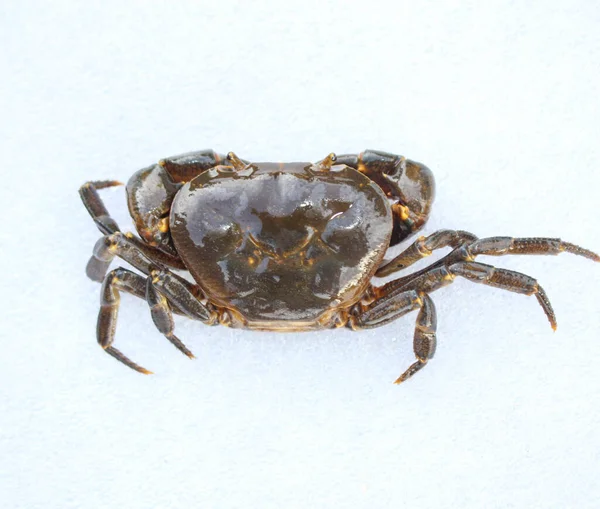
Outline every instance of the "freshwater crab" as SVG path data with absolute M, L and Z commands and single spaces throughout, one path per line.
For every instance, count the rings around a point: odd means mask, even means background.
M 418 308 L 414 338 L 415 362 L 395 381 L 400 384 L 419 371 L 434 355 L 436 344 L 436 312 L 430 293 L 451 283 L 457 277 L 518 293 L 536 296 L 554 330 L 557 326 L 554 312 L 542 287 L 531 276 L 474 261 L 478 255 L 534 254 L 556 254 L 567 251 L 600 262 L 596 253 L 559 239 L 494 237 L 480 239 L 465 231 L 441 230 L 419 239 L 394 258 L 384 262 L 385 251 L 421 229 L 429 217 L 434 195 L 434 176 L 426 166 L 397 155 L 369 150 L 356 155 L 329 155 L 318 163 L 249 163 L 230 153 L 226 156 L 207 150 L 170 157 L 133 174 L 126 186 L 128 207 L 140 237 L 120 231 L 96 191 L 121 184 L 115 181 L 89 181 L 80 188 L 80 196 L 103 236 L 97 243 L 85 272 L 91 279 L 102 283 L 100 310 L 97 325 L 97 341 L 107 353 L 138 372 L 150 374 L 113 346 L 121 290 L 147 300 L 155 326 L 174 346 L 189 357 L 194 356 L 174 334 L 173 312 L 208 324 L 267 331 L 303 331 L 346 326 L 354 330 L 382 326 Z M 371 282 L 372 276 L 383 277 L 402 270 L 438 249 L 450 246 L 452 252 L 424 269 L 375 287 Z M 144 275 L 120 267 L 106 273 L 115 255 L 128 262 Z M 188 270 L 195 284 L 182 277 L 171 269 Z

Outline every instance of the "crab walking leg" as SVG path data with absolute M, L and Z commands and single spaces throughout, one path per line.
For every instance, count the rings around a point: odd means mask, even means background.
M 451 273 L 465 278 L 471 281 L 530 296 L 535 295 L 550 323 L 553 330 L 557 328 L 556 316 L 549 300 L 544 290 L 538 283 L 536 279 L 522 273 L 505 269 L 498 268 L 485 264 L 477 262 L 460 262 L 452 265 L 448 268 Z
M 468 253 L 473 257 L 480 255 L 487 255 L 498 256 L 514 254 L 533 255 L 557 255 L 563 252 L 567 252 L 587 258 L 600 263 L 600 256 L 591 251 L 571 243 L 565 242 L 558 238 L 523 238 L 501 237 L 490 237 L 476 240 L 468 245 Z
M 472 281 L 526 295 L 535 295 L 543 309 L 553 329 L 557 327 L 555 314 L 545 292 L 535 279 L 525 274 L 472 261 L 453 261 L 449 266 L 441 265 L 435 266 L 402 285 L 399 280 L 392 281 L 381 287 L 372 289 L 376 299 L 368 305 L 362 306 L 348 319 L 348 326 L 354 329 L 380 327 L 420 307 L 413 345 L 417 361 L 413 364 L 397 379 L 395 383 L 402 383 L 422 368 L 435 353 L 436 339 L 436 317 L 435 308 L 428 294 L 453 282 L 458 275 Z
M 381 287 L 374 290 L 374 294 L 391 295 L 409 290 L 414 290 L 427 293 L 434 291 L 453 282 L 456 276 L 460 276 L 475 282 L 517 293 L 528 295 L 535 295 L 539 303 L 542 307 L 553 329 L 557 328 L 556 317 L 550 302 L 544 290 L 534 278 L 518 272 L 500 268 L 473 261 L 457 261 L 447 265 L 436 266 L 399 286 L 397 281 L 392 281 Z
M 535 238 L 492 237 L 479 239 L 468 232 L 448 230 L 440 230 L 427 237 L 421 237 L 396 257 L 379 268 L 375 276 L 383 277 L 402 269 L 431 254 L 433 250 L 445 247 L 461 248 L 462 253 L 458 252 L 453 253 L 453 258 L 461 257 L 466 260 L 473 260 L 476 256 L 483 255 L 497 256 L 508 255 L 556 255 L 566 252 L 585 257 L 594 261 L 600 261 L 600 256 L 589 250 L 557 238 Z
M 204 321 L 211 320 L 211 312 L 199 301 L 204 297 L 199 287 L 172 272 L 157 265 L 123 233 L 119 232 L 102 238 L 96 244 L 93 255 L 88 264 L 88 276 L 96 281 L 100 279 L 109 263 L 116 257 L 123 259 L 145 274 L 152 276 L 152 281 L 156 288 L 167 297 L 173 310 L 181 313 L 193 319 Z
M 144 277 L 124 268 L 117 268 L 109 273 L 104 280 L 101 292 L 101 305 L 97 325 L 97 341 L 107 353 L 134 370 L 149 375 L 151 372 L 133 362 L 118 350 L 112 346 L 114 339 L 120 302 L 120 291 L 124 291 L 147 301 L 150 306 L 152 319 L 157 328 L 173 345 L 190 358 L 194 358 L 192 352 L 173 334 L 174 326 L 171 310 L 188 317 L 190 313 L 184 313 L 171 303 L 154 289 L 151 278 Z
M 201 297 L 198 287 L 190 283 L 184 279 L 169 271 L 165 270 L 153 270 L 151 274 L 151 285 L 168 299 L 169 302 L 174 304 L 187 316 L 192 319 L 198 320 L 208 325 L 216 323 L 217 319 L 217 315 L 216 311 L 212 311 L 199 300 Z
M 157 266 L 150 257 L 124 234 L 120 232 L 116 232 L 112 234 L 105 236 L 98 240 L 93 249 L 93 254 L 86 267 L 86 273 L 89 278 L 98 282 L 102 282 L 110 264 L 115 257 L 120 257 L 142 272 L 147 275 Z
M 413 349 L 417 360 L 394 382 L 397 384 L 402 383 L 424 367 L 434 355 L 436 347 L 436 334 L 437 322 L 435 306 L 430 297 L 424 293 L 419 293 L 413 290 L 402 292 L 394 292 L 381 297 L 352 316 L 349 321 L 349 327 L 355 330 L 360 329 L 378 327 L 398 318 L 420 307 L 416 322 L 413 343 Z
M 195 358 L 192 353 L 174 334 L 174 323 L 170 307 L 166 298 L 155 290 L 151 278 L 147 278 L 146 285 L 146 300 L 150 306 L 151 314 L 154 323 L 158 330 L 180 351 L 190 358 Z
M 97 191 L 105 188 L 123 185 L 122 183 L 117 181 L 108 180 L 106 181 L 94 181 L 86 182 L 79 190 L 80 196 L 86 208 L 100 231 L 107 236 L 112 234 L 121 233 L 118 225 L 115 220 L 111 217 Z M 185 269 L 185 267 L 179 259 L 152 246 L 145 244 L 131 233 L 124 233 L 131 243 L 152 258 L 158 263 L 164 264 L 176 268 Z M 105 272 L 106 272 L 108 265 L 106 265 Z
M 162 265 L 164 260 L 160 257 L 155 257 L 148 253 L 145 247 L 139 245 L 139 241 L 130 234 L 119 232 L 116 233 L 102 237 L 97 242 L 94 247 L 93 254 L 86 267 L 86 273 L 90 279 L 98 282 L 102 282 L 110 264 L 115 257 L 119 257 L 126 261 L 148 276 L 151 271 Z M 173 265 L 170 263 L 163 263 L 167 265 Z
M 358 310 L 349 317 L 348 326 L 354 330 L 374 328 L 384 325 L 399 318 L 404 315 L 418 308 L 422 305 L 422 300 L 417 291 L 410 289 L 406 291 L 379 292 L 377 297 L 374 301 L 367 305 L 359 305 Z
M 190 304 L 185 302 L 187 308 L 183 309 L 175 302 L 169 302 L 170 309 L 178 314 L 184 315 L 194 319 L 202 320 L 205 315 L 197 308 L 198 304 L 205 309 L 205 306 L 198 301 L 204 297 L 200 288 L 166 269 L 162 269 L 157 265 L 135 244 L 131 242 L 131 238 L 120 232 L 99 239 L 95 246 L 93 255 L 89 261 L 86 270 L 88 277 L 96 281 L 103 282 L 108 267 L 115 257 L 123 259 L 148 276 L 154 273 L 163 275 L 162 277 L 174 282 L 170 282 L 170 287 L 184 288 L 186 293 L 191 296 L 197 304 Z M 142 298 L 146 298 L 147 294 L 145 289 Z
M 121 230 L 116 222 L 110 215 L 97 191 L 105 188 L 123 185 L 121 182 L 114 180 L 107 180 L 105 181 L 90 181 L 83 184 L 79 190 L 80 196 L 86 208 L 96 224 L 99 230 L 104 234 L 110 234 Z
M 392 273 L 403 269 L 430 255 L 435 250 L 447 247 L 456 248 L 465 243 L 470 243 L 477 240 L 476 236 L 466 231 L 446 230 L 439 230 L 428 236 L 419 237 L 415 242 L 397 256 L 380 267 L 375 274 L 378 277 L 384 277 Z
M 413 342 L 413 348 L 416 360 L 394 383 L 399 384 L 407 380 L 424 367 L 430 359 L 432 359 L 435 353 L 437 342 L 436 336 L 437 322 L 437 318 L 435 306 L 430 297 L 426 294 L 422 294 L 422 306 L 417 317 Z
M 115 334 L 120 300 L 120 291 L 124 291 L 140 297 L 145 298 L 146 288 L 146 278 L 138 275 L 124 268 L 117 268 L 109 273 L 104 279 L 101 290 L 101 302 L 97 325 L 97 340 L 100 345 L 107 353 L 127 366 L 138 372 L 145 374 L 153 373 L 140 366 L 132 361 L 117 349 L 112 346 Z

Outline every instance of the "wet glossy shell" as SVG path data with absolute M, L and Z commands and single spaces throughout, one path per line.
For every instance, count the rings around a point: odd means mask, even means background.
M 160 230 L 160 223 L 163 218 L 168 217 L 170 205 L 181 184 L 174 183 L 164 169 L 157 164 L 138 171 L 129 179 L 126 187 L 129 211 L 135 222 L 136 229 L 142 238 L 150 245 L 168 249 L 171 240 L 168 232 Z
M 171 234 L 180 257 L 213 303 L 240 312 L 248 328 L 307 329 L 325 326 L 319 319 L 331 315 L 330 311 L 353 304 L 362 295 L 388 247 L 392 228 L 392 215 L 388 200 L 379 186 L 357 171 L 346 166 L 337 166 L 330 170 L 321 170 L 308 163 L 258 163 L 238 172 L 226 167 L 217 167 L 202 174 L 183 186 L 173 201 L 170 219 Z

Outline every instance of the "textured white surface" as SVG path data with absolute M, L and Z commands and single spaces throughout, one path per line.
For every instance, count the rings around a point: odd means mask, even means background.
M 319 159 L 331 151 L 342 153 L 376 148 L 404 154 L 431 167 L 437 176 L 438 198 L 427 233 L 443 227 L 467 229 L 479 235 L 555 235 L 600 251 L 598 210 L 600 113 L 600 7 L 592 1 L 496 2 L 313 2 L 57 2 L 4 2 L 0 24 L 0 146 L 2 153 L 2 352 L 0 356 L 0 505 L 4 508 L 322 508 L 452 507 L 469 508 L 598 508 L 600 459 L 600 314 L 600 265 L 571 256 L 491 258 L 492 262 L 537 276 L 553 301 L 560 325 L 554 335 L 534 299 L 460 281 L 434 295 L 439 317 L 439 352 L 429 366 L 402 387 L 391 383 L 410 362 L 414 314 L 382 329 L 359 333 L 336 331 L 298 335 L 250 333 L 177 320 L 177 331 L 199 358 L 189 362 L 153 329 L 145 303 L 124 296 L 116 345 L 157 374 L 148 378 L 128 370 L 100 351 L 94 339 L 99 287 L 84 277 L 83 268 L 98 234 L 77 197 L 77 187 L 87 179 L 127 179 L 131 172 L 164 156 L 209 147 L 257 160 Z M 129 226 L 122 190 L 102 194 L 117 219 Z

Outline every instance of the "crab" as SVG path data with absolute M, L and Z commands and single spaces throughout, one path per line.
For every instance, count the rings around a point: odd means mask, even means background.
M 357 330 L 383 326 L 417 309 L 413 346 L 416 359 L 394 383 L 409 379 L 433 358 L 436 348 L 436 310 L 430 294 L 458 278 L 536 297 L 554 330 L 557 320 L 547 295 L 537 281 L 528 275 L 474 261 L 478 255 L 558 254 L 565 251 L 599 262 L 600 257 L 591 251 L 556 238 L 479 237 L 462 230 L 442 230 L 420 237 L 393 259 L 385 260 L 386 251 L 420 230 L 430 215 L 435 189 L 433 174 L 425 165 L 390 153 L 368 150 L 359 154 L 329 155 L 317 163 L 250 163 L 231 152 L 225 156 L 208 149 L 167 158 L 133 174 L 126 186 L 128 207 L 139 236 L 122 232 L 105 207 L 97 191 L 122 184 L 116 181 L 89 181 L 80 188 L 80 196 L 102 234 L 85 269 L 89 278 L 102 283 L 100 308 L 97 324 L 97 341 L 105 352 L 139 373 L 151 374 L 113 346 L 121 291 L 146 300 L 155 326 L 175 347 L 192 359 L 193 354 L 174 333 L 173 312 L 210 325 L 269 331 L 308 331 L 344 327 Z M 371 278 L 384 277 L 402 271 L 440 248 L 451 248 L 450 253 L 424 268 L 376 287 Z M 107 271 L 115 256 L 124 260 L 143 274 L 121 267 Z

